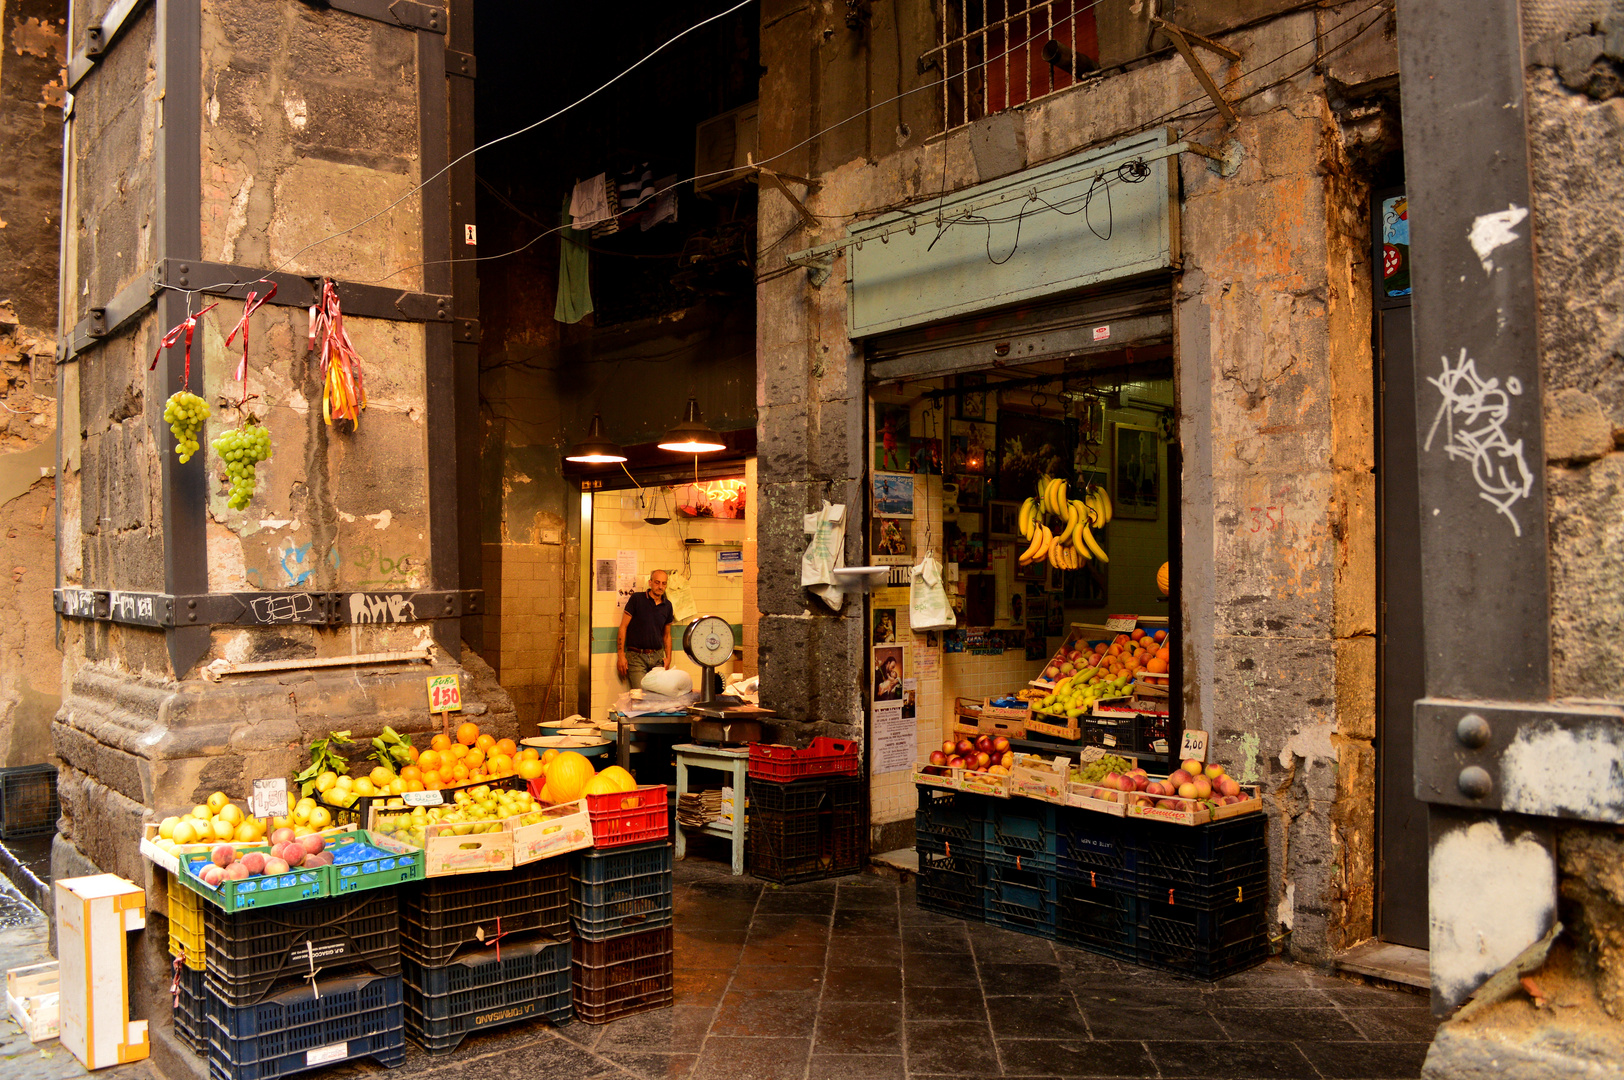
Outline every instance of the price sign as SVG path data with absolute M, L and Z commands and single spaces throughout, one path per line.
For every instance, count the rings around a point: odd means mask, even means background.
M 404 791 L 401 796 L 404 803 L 409 806 L 437 806 L 445 804 L 440 790 Z
M 254 779 L 250 803 L 251 815 L 259 818 L 284 817 L 288 815 L 288 781 L 284 778 Z
M 462 711 L 462 704 L 459 675 L 453 673 L 427 677 L 427 683 L 430 714 Z
M 1209 736 L 1207 731 L 1195 729 L 1187 729 L 1183 732 L 1179 755 L 1180 760 L 1196 760 L 1205 762 L 1207 753 Z
M 1108 631 L 1118 633 L 1127 633 L 1133 631 L 1137 626 L 1138 616 L 1129 614 L 1109 615 L 1104 625 Z

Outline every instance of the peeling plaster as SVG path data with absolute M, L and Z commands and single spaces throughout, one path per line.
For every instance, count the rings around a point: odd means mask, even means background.
M 384 509 L 380 513 L 364 515 L 365 518 L 375 523 L 373 527 L 377 530 L 384 530 L 388 528 L 392 519 L 392 511 L 388 509 Z
M 1444 832 L 1434 846 L 1429 858 L 1430 946 L 1429 961 L 1434 989 L 1450 1001 L 1460 1001 L 1490 975 L 1509 964 L 1528 945 L 1542 937 L 1555 920 L 1556 870 L 1552 856 L 1531 834 L 1523 833 L 1509 840 L 1495 821 L 1481 821 Z
M 303 131 L 308 121 L 308 112 L 306 104 L 303 98 L 296 95 L 285 95 L 283 99 L 283 109 L 290 125 L 297 131 Z
M 1284 892 L 1277 908 L 1277 920 L 1286 931 L 1293 930 L 1295 910 L 1295 883 L 1288 882 L 1285 886 Z
M 236 242 L 246 227 L 249 198 L 254 185 L 254 176 L 250 172 L 244 178 L 230 205 L 224 226 L 219 258 L 224 262 L 230 263 L 235 261 Z
M 1325 722 L 1300 729 L 1287 740 L 1279 755 L 1280 765 L 1287 768 L 1291 767 L 1293 757 L 1301 758 L 1309 765 L 1322 761 L 1336 762 L 1337 756 L 1332 737 L 1335 730 L 1335 722 Z
M 1238 769 L 1240 783 L 1254 783 L 1258 780 L 1261 756 L 1259 736 L 1253 732 L 1247 732 L 1236 740 L 1240 745 L 1242 753 L 1241 763 Z
M 1528 216 L 1528 210 L 1509 203 L 1506 211 L 1480 215 L 1475 218 L 1467 238 L 1478 258 L 1486 274 L 1492 274 L 1494 269 L 1492 252 L 1521 238 L 1511 230 Z

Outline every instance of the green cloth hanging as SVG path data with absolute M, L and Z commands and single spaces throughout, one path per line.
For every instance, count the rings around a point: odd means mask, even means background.
M 568 228 L 573 220 L 569 211 L 570 197 L 567 193 L 564 197 L 561 224 L 567 226 L 560 232 L 560 258 L 558 288 L 554 319 L 564 323 L 576 323 L 594 310 L 589 281 L 589 253 L 584 242 L 587 232 Z

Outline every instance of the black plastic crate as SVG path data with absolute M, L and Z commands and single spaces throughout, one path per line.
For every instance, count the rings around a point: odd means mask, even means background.
M 1261 892 L 1254 898 L 1241 903 L 1225 904 L 1210 910 L 1143 899 L 1137 901 L 1136 958 L 1137 962 L 1207 979 L 1217 979 L 1258 964 L 1268 956 L 1267 896 Z
M 751 776 L 746 779 L 749 809 L 782 813 L 818 811 L 823 810 L 853 812 L 861 809 L 866 789 L 861 778 L 845 776 L 821 776 L 785 782 L 776 782 Z
M 845 875 L 860 871 L 866 857 L 867 831 L 863 814 L 822 812 L 778 814 L 751 807 L 746 842 L 746 863 L 750 874 L 764 880 L 785 884 Z
M 521 943 L 506 943 L 463 957 L 443 967 L 421 967 L 408 961 L 404 964 L 405 992 L 405 1024 L 408 1037 L 433 1054 L 455 1049 L 467 1035 L 524 1020 L 545 1019 L 561 1025 L 574 1017 L 570 943 L 541 940 Z
M 984 856 L 989 863 L 999 862 L 1042 867 L 1053 873 L 1057 866 L 1058 836 L 1056 821 L 1058 806 L 1033 800 L 1019 799 L 1015 800 L 991 800 L 983 827 Z
M 916 888 L 916 901 L 920 908 L 968 920 L 981 921 L 985 918 L 985 902 L 987 887 L 987 871 L 983 861 L 962 855 L 942 856 L 927 855 L 922 852 L 919 859 L 919 870 Z
M 1136 960 L 1138 905 L 1142 903 L 1131 891 L 1088 884 L 1084 881 L 1062 877 L 1057 881 L 1058 905 L 1056 916 L 1056 939 L 1062 943 L 1128 961 Z
M 570 915 L 577 940 L 596 940 L 670 924 L 673 904 L 673 847 L 664 840 L 657 843 L 598 850 L 586 849 L 571 855 Z
M 1135 827 L 1129 833 L 1136 870 L 1136 891 L 1141 898 L 1185 906 L 1210 908 L 1215 905 L 1245 901 L 1266 891 L 1268 870 L 1267 818 L 1259 812 L 1195 826 L 1185 826 L 1142 819 L 1130 819 Z
M 463 951 L 480 949 L 494 934 L 543 934 L 560 941 L 570 938 L 570 858 L 554 856 L 508 871 L 431 878 L 402 890 L 401 948 L 403 957 L 425 967 L 447 964 Z
M 57 769 L 53 764 L 0 768 L 0 839 L 17 839 L 55 833 L 60 812 L 57 784 Z
M 1118 754 L 1167 755 L 1170 728 L 1170 717 L 1136 714 L 1131 716 L 1109 717 L 1084 716 L 1081 733 L 1083 745 L 1100 746 Z
M 1078 808 L 1060 808 L 1056 816 L 1058 840 L 1056 862 L 1057 871 L 1062 877 L 1074 879 L 1095 887 L 1132 890 L 1136 881 L 1136 852 L 1128 834 L 1126 819 Z
M 917 784 L 918 802 L 915 817 L 916 848 L 921 855 L 958 855 L 978 860 L 983 857 L 984 843 L 983 835 L 987 800 L 984 796 Z
M 388 889 L 232 913 L 204 904 L 205 974 L 209 992 L 230 1007 L 252 1006 L 275 988 L 296 979 L 308 982 L 311 974 L 359 965 L 381 976 L 399 975 L 401 926 L 397 892 Z
M 1017 867 L 1013 865 L 989 861 L 986 865 L 988 882 L 984 902 L 985 920 L 1020 932 L 1053 938 L 1056 932 L 1059 894 L 1057 877 L 1052 869 L 1033 866 Z
M 206 1056 L 208 1049 L 208 1024 L 206 1008 L 207 993 L 203 969 L 193 969 L 182 962 L 174 965 L 172 988 L 173 1028 L 180 1041 L 200 1056 Z
M 390 1068 L 404 1061 L 403 982 L 399 975 L 326 980 L 276 993 L 251 1007 L 231 1008 L 211 995 L 208 1005 L 210 1075 L 221 1080 L 269 1080 L 310 1069 L 367 1056 Z
M 572 985 L 576 1017 L 586 1023 L 602 1024 L 623 1016 L 672 1006 L 674 998 L 674 957 L 672 928 L 668 926 L 594 942 L 576 941 L 572 963 Z

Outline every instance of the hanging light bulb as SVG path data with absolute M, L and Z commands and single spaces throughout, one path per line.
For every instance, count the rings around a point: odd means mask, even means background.
M 623 463 L 628 460 L 619 445 L 607 439 L 604 433 L 600 415 L 595 413 L 586 438 L 575 446 L 564 459 L 569 462 L 600 464 Z
M 682 453 L 695 454 L 725 450 L 726 446 L 712 429 L 702 421 L 696 397 L 690 397 L 683 421 L 671 429 L 658 445 L 660 449 Z

